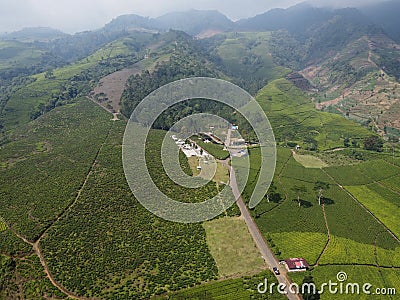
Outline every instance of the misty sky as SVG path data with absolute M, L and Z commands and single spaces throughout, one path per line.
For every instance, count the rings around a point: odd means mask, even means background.
M 21 29 L 24 27 L 49 26 L 70 33 L 99 28 L 112 19 L 123 14 L 138 14 L 143 16 L 156 17 L 168 12 L 177 11 L 183 11 L 191 9 L 201 9 L 218 10 L 234 20 L 253 16 L 264 12 L 272 8 L 279 7 L 285 8 L 305 0 L 0 0 L 0 32 L 9 32 Z M 347 6 L 386 1 L 384 0 L 312 0 L 313 3 L 322 6 L 327 4 L 330 6 Z

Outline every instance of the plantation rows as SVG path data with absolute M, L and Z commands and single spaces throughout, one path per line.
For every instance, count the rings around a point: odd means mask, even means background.
M 236 299 L 240 300 L 255 299 L 285 299 L 285 297 L 276 293 L 277 294 L 259 294 L 257 291 L 258 284 L 263 283 L 267 279 L 269 283 L 277 283 L 276 279 L 270 271 L 263 271 L 262 273 L 252 276 L 246 276 L 242 278 L 234 279 L 230 279 L 222 281 L 209 283 L 193 288 L 164 296 L 153 298 L 156 299 L 169 299 L 173 300 L 196 299 L 216 299 L 225 300 Z
M 400 236 L 400 227 L 398 223 L 400 216 L 399 209 L 398 211 L 399 206 L 387 200 L 381 195 L 368 188 L 367 186 L 350 186 L 345 188 L 355 197 L 370 211 L 388 228 L 397 236 Z
M 319 288 L 321 284 L 330 281 L 337 282 L 336 275 L 340 272 L 344 272 L 347 274 L 348 278 L 344 285 L 345 288 L 346 283 L 358 283 L 360 286 L 360 295 L 340 293 L 330 294 L 325 287 L 325 293 L 321 295 L 321 299 L 333 299 L 331 300 L 340 299 L 350 300 L 357 299 L 397 299 L 398 295 L 390 296 L 374 295 L 376 288 L 394 288 L 398 289 L 399 285 L 400 271 L 393 269 L 386 269 L 369 266 L 338 266 L 323 266 L 317 267 L 312 271 L 312 275 L 317 286 Z M 362 287 L 365 283 L 370 283 L 372 286 L 370 290 L 371 291 L 371 295 L 362 294 Z
M 0 253 L 2 253 L 10 256 L 14 256 L 29 253 L 32 249 L 31 250 L 32 247 L 24 242 L 9 230 L 8 229 L 1 232 L 0 233 Z
M 308 263 L 312 265 L 316 263 L 317 260 L 325 246 L 327 241 L 327 234 L 318 233 L 312 232 L 281 232 L 277 233 L 272 233 L 268 235 L 272 240 L 268 241 L 270 246 L 274 245 L 273 249 L 276 251 L 278 249 L 280 253 L 279 258 L 281 259 L 285 259 L 289 257 L 302 257 L 306 259 Z
M 44 299 L 44 294 L 54 299 L 66 299 L 65 295 L 52 285 L 44 273 L 38 257 L 35 255 L 29 256 L 23 259 L 11 259 L 0 255 L 0 299 L 18 299 L 20 298 L 30 300 Z
M 377 246 L 369 244 L 358 243 L 350 239 L 341 238 L 335 236 L 331 236 L 331 241 L 327 250 L 321 258 L 320 263 L 321 265 L 330 264 L 365 264 L 374 265 L 378 263 L 379 265 L 389 267 L 398 265 L 399 253 L 398 248 L 387 249 L 380 247 L 381 243 L 377 242 Z
M 297 256 L 306 257 L 312 265 L 322 252 L 327 240 L 327 231 L 322 209 L 318 202 L 318 194 L 315 188 L 315 182 L 321 180 L 328 184 L 327 188 L 323 193 L 323 200 L 328 224 L 333 240 L 328 247 L 328 251 L 322 256 L 321 263 L 332 263 L 336 261 L 349 263 L 358 263 L 371 264 L 375 263 L 374 246 L 376 242 L 380 263 L 389 266 L 396 265 L 395 259 L 391 259 L 400 246 L 392 236 L 364 209 L 320 169 L 306 169 L 298 163 L 291 157 L 287 164 L 282 166 L 282 172 L 280 178 L 277 172 L 274 179 L 275 190 L 283 196 L 278 206 L 270 200 L 269 204 L 265 198 L 252 212 L 261 231 L 279 257 L 284 258 Z M 357 170 L 361 178 L 365 178 L 364 172 L 373 172 L 383 162 L 379 161 L 369 161 L 359 165 L 343 167 L 330 167 L 325 169 L 336 179 L 340 176 L 345 180 L 357 180 Z M 379 191 L 383 196 L 398 202 L 398 196 L 380 185 L 375 184 L 367 186 L 374 190 Z M 394 167 L 377 172 L 379 179 L 396 174 L 398 168 Z M 283 165 L 279 161 L 286 158 L 280 150 L 278 152 L 278 164 Z M 298 192 L 293 188 L 298 186 L 304 188 Z M 359 254 L 360 250 L 365 252 Z
M 134 198 L 128 186 L 122 169 L 121 154 L 122 135 L 125 123 L 114 123 L 106 143 L 100 153 L 95 168 L 75 206 L 60 222 L 55 223 L 43 240 L 41 246 L 46 260 L 55 279 L 69 290 L 83 296 L 113 299 L 144 299 L 154 295 L 189 287 L 202 282 L 217 278 L 218 270 L 206 244 L 205 232 L 200 224 L 183 224 L 168 222 L 160 219 L 143 208 Z M 152 146 L 160 146 L 163 136 L 163 132 L 153 131 L 149 142 L 150 148 L 148 155 L 152 154 Z M 170 183 L 164 182 L 164 177 L 159 170 L 160 176 L 154 176 L 157 184 L 169 187 Z M 206 197 L 201 193 L 209 193 L 209 188 L 197 190 L 198 200 Z M 182 201 L 186 201 L 187 192 L 175 193 Z M 158 157 L 150 157 L 155 161 L 159 161 Z
M 388 163 L 383 160 L 371 160 L 355 166 L 351 166 L 329 167 L 325 170 L 338 182 L 342 185 L 362 185 L 372 183 L 375 181 L 388 180 L 400 174 L 400 168 L 394 166 Z
M 256 98 L 260 105 L 267 114 L 273 128 L 275 136 L 277 142 L 283 144 L 290 142 L 301 145 L 303 149 L 314 150 L 320 150 L 331 149 L 343 146 L 343 137 L 359 140 L 369 136 L 370 132 L 353 122 L 345 119 L 340 116 L 323 112 L 316 111 L 308 96 L 288 81 L 284 79 L 279 79 L 269 83 L 268 85 L 259 91 Z
M 396 199 L 396 197 L 393 197 L 393 193 L 395 195 L 399 193 L 400 193 L 400 188 L 399 184 L 400 180 L 400 175 L 396 175 L 398 176 L 391 177 L 387 179 L 380 181 L 380 182 L 384 187 L 388 187 L 386 188 L 382 188 L 389 194 L 391 194 L 392 195 L 387 198 L 391 199 Z M 378 188 L 380 188 L 376 185 L 370 185 L 369 187 L 373 189 Z M 387 190 L 390 189 L 391 191 Z
M 375 236 L 379 234 L 387 235 L 387 243 L 380 246 L 388 250 L 400 245 L 386 232 L 385 228 L 381 225 L 363 208 L 340 188 L 336 186 L 327 191 L 327 196 L 336 202 L 332 205 L 325 206 L 329 226 L 332 234 L 342 237 L 351 239 L 358 242 L 368 244 L 373 244 Z
M 0 204 L 4 220 L 18 232 L 33 241 L 45 227 L 73 201 L 88 172 L 102 141 L 107 133 L 109 125 L 108 117 L 104 111 L 87 100 L 83 98 L 79 103 L 53 112 L 15 132 L 17 140 L 2 146 L 0 161 L 6 163 L 6 168 L 0 171 L 0 179 L 2 183 L 0 190 Z M 38 143 L 43 143 L 45 149 L 38 149 Z

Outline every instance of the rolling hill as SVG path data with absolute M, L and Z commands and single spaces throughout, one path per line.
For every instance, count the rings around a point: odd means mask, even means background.
M 0 44 L 0 285 L 0 299 L 232 299 L 286 299 L 278 293 L 260 295 L 256 288 L 265 278 L 277 285 L 277 279 L 262 259 L 238 207 L 234 206 L 213 220 L 197 224 L 180 224 L 161 219 L 146 210 L 134 196 L 127 183 L 121 159 L 124 130 L 131 112 L 142 99 L 159 87 L 178 79 L 201 76 L 224 79 L 239 85 L 251 93 L 268 117 L 274 132 L 277 149 L 276 170 L 271 186 L 259 205 L 249 211 L 256 227 L 277 259 L 304 257 L 312 267 L 306 272 L 288 274 L 293 283 L 314 282 L 318 285 L 336 278 L 337 272 L 346 272 L 352 281 L 369 282 L 377 287 L 399 287 L 399 211 L 400 147 L 399 143 L 400 129 L 400 46 L 397 42 L 393 17 L 385 21 L 382 16 L 394 2 L 359 10 L 351 8 L 337 10 L 318 8 L 303 3 L 287 9 L 276 9 L 249 19 L 233 22 L 217 11 L 195 11 L 171 13 L 154 19 L 133 15 L 119 16 L 99 30 L 66 35 L 46 29 L 30 30 L 8 35 Z M 146 141 L 146 163 L 156 186 L 177 201 L 200 203 L 217 194 L 226 183 L 215 180 L 195 189 L 181 186 L 171 179 L 162 167 L 161 146 L 169 128 L 177 121 L 191 114 L 214 113 L 239 126 L 239 132 L 251 144 L 249 178 L 242 196 L 245 202 L 250 200 L 261 164 L 260 148 L 250 127 L 236 111 L 206 99 L 191 99 L 166 110 L 157 120 Z M 198 166 L 181 152 L 179 159 L 180 168 L 191 177 Z M 350 295 L 324 295 L 311 295 L 320 299 L 355 299 Z M 222 145 L 208 144 L 208 149 L 225 152 Z M 283 275 L 286 271 L 283 266 L 276 264 Z
M 7 40 L 14 40 L 22 42 L 45 42 L 64 37 L 69 35 L 59 30 L 47 27 L 31 27 L 29 28 L 25 28 L 21 30 L 13 32 L 0 35 L 0 39 Z

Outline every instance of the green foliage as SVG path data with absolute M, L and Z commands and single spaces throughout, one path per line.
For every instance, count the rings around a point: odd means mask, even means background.
M 383 146 L 384 142 L 383 141 L 380 137 L 376 136 L 369 136 L 371 137 L 366 137 L 363 142 L 364 144 L 364 149 L 367 150 L 379 152 L 382 152 L 383 150 Z
M 351 134 L 353 138 L 359 139 L 371 135 L 368 131 L 358 126 L 354 123 L 340 116 L 317 111 L 309 100 L 306 94 L 298 89 L 291 83 L 283 78 L 270 83 L 264 88 L 260 90 L 256 98 L 260 105 L 267 114 L 273 128 L 276 140 L 280 143 L 294 142 L 314 150 L 328 149 L 342 147 L 343 143 L 342 138 Z
M 375 236 L 382 233 L 387 239 L 387 243 L 381 246 L 387 249 L 392 249 L 398 246 L 398 243 L 390 235 L 381 224 L 378 223 L 370 214 L 370 213 L 360 206 L 358 202 L 353 199 L 342 189 L 337 186 L 331 186 L 331 188 L 325 192 L 324 199 L 327 218 L 331 234 L 342 237 L 354 240 L 354 241 L 366 244 L 373 244 Z
M 217 159 L 223 160 L 229 157 L 230 153 L 226 150 L 224 150 L 224 145 L 222 145 L 216 144 L 212 142 L 208 143 L 203 142 L 203 140 L 201 139 L 195 139 L 195 142 L 202 148 Z
M 320 295 L 316 290 L 315 293 L 312 291 L 307 291 L 307 290 L 302 293 L 303 300 L 316 300 L 320 299 Z M 306 275 L 303 279 L 302 284 L 315 284 L 313 277 L 309 275 Z
M 271 233 L 271 241 L 267 239 L 269 245 L 272 246 L 273 244 L 278 245 L 281 252 L 279 258 L 284 259 L 291 257 L 300 257 L 305 258 L 310 265 L 315 264 L 317 260 L 324 248 L 326 244 L 328 239 L 327 234 L 322 233 L 310 232 L 299 232 L 293 231 L 291 232 L 287 232 Z
M 301 67 L 306 57 L 306 50 L 304 46 L 297 40 L 286 30 L 279 30 L 271 33 L 271 38 L 269 39 L 268 48 L 271 52 L 274 61 L 277 65 L 284 66 L 293 70 L 299 70 Z M 293 51 L 294 48 L 297 51 Z
M 127 184 L 122 167 L 121 156 L 121 146 L 125 123 L 119 122 L 113 124 L 107 139 L 100 150 L 93 170 L 78 201 L 63 218 L 52 226 L 43 240 L 42 250 L 52 273 L 58 281 L 69 290 L 86 297 L 111 298 L 130 298 L 137 299 L 148 298 L 157 293 L 179 290 L 217 277 L 218 271 L 206 243 L 205 232 L 200 224 L 183 224 L 165 221 L 157 217 L 145 209 L 133 196 Z M 179 187 L 169 179 L 161 166 L 160 147 L 166 132 L 152 131 L 148 140 L 146 155 L 149 159 L 148 168 L 157 186 L 164 192 L 178 201 L 203 201 L 217 191 L 214 183 L 196 191 Z M 187 161 L 181 160 L 187 170 Z
M 2 117 L 4 125 L 7 129 L 22 124 L 26 123 L 43 115 L 56 107 L 74 102 L 78 96 L 87 96 L 92 89 L 94 83 L 104 76 L 133 64 L 143 57 L 141 52 L 147 43 L 154 42 L 149 34 L 138 35 L 133 35 L 120 40 L 113 41 L 84 59 L 75 62 L 75 63 L 60 67 L 61 63 L 56 64 L 51 70 L 47 68 L 38 70 L 35 75 L 25 78 L 19 74 L 19 77 L 9 80 L 10 84 L 14 89 L 7 91 L 6 95 L 0 97 L 0 107 L 5 107 L 2 111 Z M 134 39 L 136 41 L 135 46 L 130 45 Z M 47 72 L 39 73 L 45 70 Z
M 7 229 L 6 225 L 1 217 L 0 218 L 0 233 L 6 230 Z
M 328 60 L 324 65 L 329 71 L 329 83 L 343 86 L 352 84 L 371 71 L 371 67 L 361 68 L 361 63 L 367 59 L 367 39 L 350 42 L 364 35 L 367 26 L 352 11 L 344 10 L 321 26 L 310 27 L 297 37 L 291 30 L 268 33 L 226 33 L 201 41 L 195 41 L 184 33 L 173 31 L 163 34 L 108 30 L 79 34 L 43 44 L 0 42 L 0 130 L 14 129 L 1 141 L 0 166 L 0 206 L 5 222 L 0 221 L 0 252 L 13 258 L 0 256 L 0 298 L 66 298 L 46 278 L 38 258 L 29 254 L 32 249 L 8 229 L 6 224 L 30 240 L 35 240 L 48 228 L 40 246 L 54 278 L 72 292 L 88 298 L 137 299 L 168 293 L 165 297 L 172 299 L 250 299 L 266 298 L 256 292 L 256 285 L 266 279 L 276 282 L 268 271 L 255 276 L 205 283 L 218 277 L 218 269 L 206 243 L 205 232 L 200 224 L 178 224 L 161 220 L 145 210 L 133 196 L 126 183 L 121 162 L 121 141 L 125 123 L 111 123 L 107 114 L 100 108 L 79 97 L 87 94 L 101 77 L 131 65 L 147 57 L 137 65 L 149 70 L 130 78 L 122 100 L 123 113 L 128 116 L 140 101 L 152 91 L 173 80 L 195 76 L 228 77 L 254 94 L 265 84 L 269 84 L 258 92 L 257 99 L 271 121 L 278 144 L 297 145 L 313 151 L 323 159 L 326 150 L 345 146 L 345 166 L 308 170 L 294 160 L 289 149 L 279 148 L 276 175 L 264 199 L 251 213 L 276 254 L 281 257 L 302 256 L 315 264 L 320 256 L 319 265 L 310 272 L 314 278 L 292 275 L 299 280 L 321 282 L 334 278 L 338 271 L 346 270 L 357 278 L 382 285 L 399 285 L 397 269 L 381 269 L 378 265 L 398 267 L 399 243 L 374 218 L 336 183 L 344 186 L 394 232 L 398 232 L 398 180 L 400 160 L 383 152 L 383 142 L 356 124 L 337 115 L 316 111 L 308 96 L 283 78 L 292 69 L 301 68 L 305 62 L 323 57 L 331 50 L 338 50 L 339 61 Z M 160 145 L 166 132 L 152 131 L 147 142 L 148 167 L 156 184 L 164 193 L 181 202 L 201 202 L 216 194 L 218 190 L 214 182 L 195 190 L 180 187 L 170 180 L 160 166 Z M 154 128 L 167 129 L 180 118 L 198 112 L 213 112 L 240 126 L 245 139 L 254 140 L 250 127 L 230 109 L 201 99 L 195 99 L 170 108 L 157 121 Z M 373 53 L 378 65 L 391 75 L 398 77 L 397 51 L 374 49 Z M 250 152 L 250 177 L 243 195 L 248 201 L 259 176 L 260 150 L 254 147 Z M 200 145 L 220 160 L 228 157 L 222 146 L 211 144 Z M 320 266 L 335 263 L 376 265 L 376 267 Z M 186 159 L 181 153 L 180 162 L 185 172 L 191 173 Z M 316 203 L 316 193 L 323 199 L 324 210 Z M 228 213 L 237 216 L 238 211 L 235 205 Z M 328 226 L 331 234 L 330 244 L 326 244 Z M 364 139 L 364 148 L 375 152 L 357 149 Z M 367 90 L 379 83 L 374 78 Z M 272 299 L 282 299 L 281 295 L 273 295 Z M 314 295 L 303 295 L 312 300 Z M 356 165 L 347 164 L 364 161 Z
M 268 283 L 273 283 L 277 284 L 277 280 L 270 271 L 263 271 L 262 273 L 252 276 L 246 276 L 242 278 L 224 280 L 201 285 L 187 290 L 180 291 L 176 293 L 172 293 L 162 297 L 153 299 L 168 299 L 175 300 L 192 299 L 196 300 L 209 299 L 227 299 L 225 300 L 234 299 L 242 300 L 251 299 L 285 299 L 284 296 L 277 293 L 271 294 L 259 294 L 256 287 L 261 283 L 265 283 L 266 278 Z
M 366 186 L 349 186 L 345 188 L 372 213 L 388 228 L 398 237 L 400 234 L 400 227 L 397 222 L 400 217 L 399 206 L 387 200 L 381 195 L 373 191 Z
M 380 243 L 376 245 L 355 242 L 354 240 L 343 238 L 331 235 L 331 239 L 328 247 L 320 259 L 320 264 L 324 265 L 331 264 L 368 264 L 373 265 L 377 263 L 382 266 L 391 266 L 396 265 L 399 255 L 397 252 L 400 248 L 400 246 L 388 249 L 381 247 L 379 247 Z M 375 253 L 380 253 L 378 258 Z
M 22 258 L 24 259 L 10 259 L 0 255 L 0 297 L 3 299 L 15 299 L 20 298 L 29 300 L 46 299 L 49 297 L 59 299 L 64 299 L 67 297 L 55 287 L 51 283 L 43 271 L 39 259 L 36 255 L 32 255 Z
M 125 90 L 121 101 L 122 103 L 122 112 L 125 116 L 129 117 L 138 103 L 153 91 L 162 86 L 173 81 L 189 77 L 217 77 L 217 73 L 205 59 L 203 55 L 197 51 L 196 47 L 188 36 L 182 33 L 176 33 L 175 35 L 176 39 L 173 52 L 169 60 L 165 62 L 162 62 L 155 67 L 155 71 L 151 73 L 148 71 L 143 71 L 142 74 L 132 76 L 128 81 L 126 90 Z
M 106 112 L 85 98 L 75 105 L 59 108 L 39 119 L 14 131 L 13 142 L 3 145 L 0 155 L 0 162 L 5 163 L 6 169 L 0 169 L 1 182 L 5 183 L 0 186 L 1 195 L 0 202 L 2 216 L 10 226 L 31 240 L 35 240 L 42 230 L 75 199 L 77 193 L 83 182 L 100 146 L 108 131 L 110 121 Z M 37 151 L 38 142 L 47 146 L 45 151 Z
M 7 295 L 7 289 L 15 288 L 15 285 L 12 286 L 13 272 L 15 268 L 15 262 L 11 259 L 2 255 L 0 255 L 0 296 L 4 299 Z
M 359 81 L 371 71 L 371 69 L 365 68 L 357 68 L 353 66 L 351 62 L 347 61 L 343 61 L 337 62 L 338 61 L 329 63 L 327 66 L 330 70 L 330 84 L 342 84 L 347 87 L 352 85 Z
M 215 63 L 227 74 L 234 79 L 234 82 L 248 91 L 249 93 L 254 94 L 268 82 L 275 79 L 283 77 L 291 71 L 273 63 L 274 58 L 268 51 L 271 37 L 271 33 L 267 32 L 236 32 L 234 33 L 227 33 L 218 35 L 210 39 L 205 42 L 201 42 L 209 52 Z
M 343 185 L 348 184 L 353 185 L 366 184 L 372 182 L 372 179 L 366 174 L 360 171 L 357 167 L 353 166 L 337 166 L 333 167 L 329 167 L 325 169 L 327 173 L 335 179 L 339 184 Z
M 400 78 L 400 63 L 398 59 L 399 55 L 399 50 L 395 48 L 388 50 L 379 49 L 377 52 L 378 56 L 379 54 L 379 60 L 378 58 L 377 64 L 383 69 L 391 76 L 395 77 L 396 78 Z
M 28 43 L 24 43 L 16 41 L 0 41 L 0 74 L 6 74 L 5 70 L 14 68 L 20 71 L 28 68 L 34 65 L 40 61 L 41 55 L 45 52 L 38 47 L 32 44 Z
M 9 256 L 18 256 L 23 255 L 29 253 L 32 249 L 32 247 L 24 242 L 9 230 L 8 229 L 0 232 L 0 252 Z
M 330 280 L 333 282 L 337 282 L 336 276 L 340 272 L 345 272 L 348 276 L 348 280 L 345 282 L 360 283 L 360 293 L 364 283 L 369 283 L 372 285 L 371 292 L 377 287 L 396 287 L 398 283 L 399 271 L 394 269 L 386 269 L 373 266 L 342 265 L 341 265 L 337 266 L 319 266 L 314 268 L 312 275 L 318 288 L 322 284 Z M 330 299 L 335 300 L 337 299 L 352 300 L 356 298 L 358 299 L 363 295 L 347 294 L 343 293 L 331 294 L 325 286 L 324 292 L 321 296 L 322 299 Z M 382 299 L 382 295 L 374 295 L 365 295 L 367 299 Z M 301 282 L 303 274 L 297 274 L 301 277 L 299 283 Z M 344 284 L 344 290 L 346 287 Z

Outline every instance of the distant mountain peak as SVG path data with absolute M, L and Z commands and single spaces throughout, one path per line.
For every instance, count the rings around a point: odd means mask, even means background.
M 9 33 L 4 34 L 0 37 L 4 40 L 8 40 L 29 41 L 48 41 L 69 35 L 59 30 L 49 27 L 27 27 L 20 30 Z
M 171 29 L 184 31 L 189 34 L 194 35 L 200 34 L 211 30 L 221 32 L 234 28 L 234 22 L 217 10 L 201 10 L 191 9 L 191 10 L 179 12 L 171 12 L 156 18 L 150 18 L 132 14 L 120 16 L 114 19 L 105 26 L 104 29 L 113 31 L 124 30 L 141 29 L 167 31 Z
M 142 28 L 147 29 L 153 29 L 155 28 L 153 20 L 149 18 L 134 14 L 126 14 L 117 17 L 110 22 L 106 24 L 104 28 L 105 30 L 116 31 L 126 30 L 133 29 L 138 29 Z
M 197 35 L 208 30 L 225 31 L 232 29 L 235 23 L 223 14 L 216 10 L 198 10 L 192 9 L 192 10 L 180 12 L 174 12 L 166 14 L 155 19 L 159 28 L 166 30 L 171 29 L 181 30 L 186 32 L 192 35 Z

